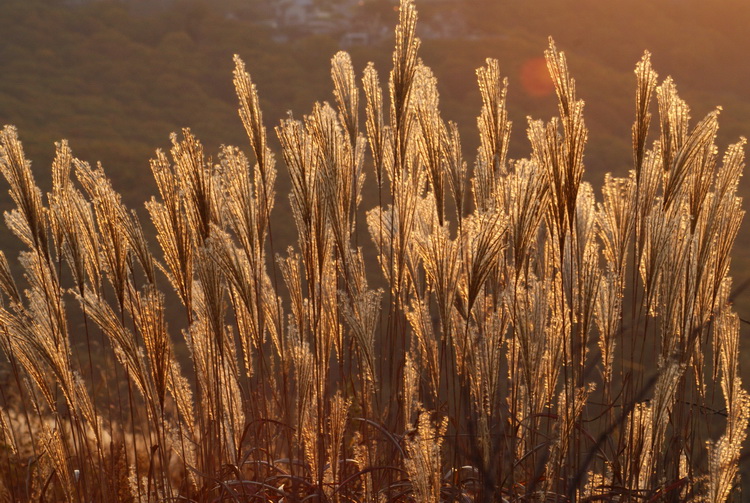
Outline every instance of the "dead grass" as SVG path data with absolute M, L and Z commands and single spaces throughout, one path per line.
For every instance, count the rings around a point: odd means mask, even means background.
M 331 61 L 335 104 L 316 104 L 304 120 L 286 119 L 276 127 L 292 188 L 288 198 L 298 236 L 297 246 L 277 254 L 270 235 L 277 169 L 252 81 L 238 57 L 234 79 L 252 155 L 228 146 L 212 161 L 189 130 L 173 136 L 171 153 L 158 152 L 150 165 L 160 194 L 146 204 L 161 252 L 147 244 L 137 215 L 125 208 L 101 169 L 77 160 L 62 141 L 52 167 L 53 189 L 46 197 L 38 190 L 13 126 L 0 133 L 0 167 L 16 206 L 5 221 L 26 247 L 20 258 L 26 288 L 17 288 L 4 255 L 0 257 L 0 344 L 9 369 L 0 416 L 0 495 L 7 501 L 396 501 L 737 501 L 738 467 L 750 415 L 750 399 L 738 377 L 739 320 L 730 303 L 729 257 L 744 214 L 736 188 L 744 166 L 744 138 L 719 157 L 715 143 L 719 109 L 691 127 L 688 108 L 669 77 L 660 84 L 646 53 L 637 66 L 632 170 L 627 178 L 606 177 L 599 197 L 583 178 L 587 128 L 565 57 L 552 42 L 545 55 L 559 101 L 559 117 L 528 121 L 529 159 L 507 160 L 511 126 L 505 110 L 506 84 L 494 59 L 477 71 L 483 104 L 478 120 L 480 146 L 471 170 L 464 159 L 457 127 L 441 119 L 435 78 L 419 58 L 413 1 L 402 0 L 392 68 L 385 90 L 372 64 L 364 71 L 362 95 L 348 54 L 338 52 Z M 358 218 L 364 179 L 375 180 L 379 204 Z M 367 228 L 381 269 L 370 271 L 356 237 Z M 181 302 L 186 329 L 178 334 L 167 327 L 166 305 Z M 191 368 L 183 368 L 175 353 L 177 340 L 188 348 Z M 382 273 L 388 289 L 369 286 Z M 651 129 L 654 96 L 659 122 Z

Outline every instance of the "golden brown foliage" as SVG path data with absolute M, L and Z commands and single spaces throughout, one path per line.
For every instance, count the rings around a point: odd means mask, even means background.
M 145 203 L 162 253 L 148 246 L 138 215 L 126 209 L 102 171 L 74 158 L 66 142 L 59 143 L 52 169 L 52 189 L 45 202 L 12 126 L 0 132 L 0 168 L 17 208 L 5 215 L 7 225 L 23 242 L 24 291 L 16 285 L 4 255 L 0 254 L 0 343 L 13 379 L 0 412 L 0 496 L 5 499 L 124 500 L 342 501 L 485 501 L 668 500 L 727 501 L 735 495 L 740 455 L 750 417 L 750 398 L 738 375 L 739 319 L 730 306 L 730 253 L 744 213 L 736 188 L 744 166 L 744 138 L 719 159 L 715 140 L 719 109 L 691 127 L 688 108 L 669 77 L 660 86 L 647 53 L 637 65 L 632 170 L 626 178 L 605 177 L 600 201 L 583 177 L 588 130 L 566 59 L 551 40 L 545 55 L 559 101 L 559 118 L 528 121 L 529 159 L 507 159 L 511 127 L 505 108 L 507 84 L 495 59 L 476 71 L 483 104 L 478 120 L 480 145 L 472 171 L 467 168 L 456 126 L 441 119 L 436 78 L 419 58 L 413 1 L 402 0 L 387 94 L 372 64 L 363 75 L 365 131 L 360 130 L 360 91 L 350 57 L 341 51 L 331 60 L 335 105 L 317 103 L 302 121 L 289 117 L 275 128 L 292 185 L 288 196 L 298 246 L 276 255 L 271 232 L 277 170 L 254 84 L 237 56 L 234 81 L 253 159 L 235 147 L 224 147 L 214 162 L 189 130 L 173 136 L 171 153 L 158 152 L 150 165 L 160 195 Z M 378 205 L 361 214 L 364 177 L 377 181 Z M 381 271 L 372 270 L 358 239 L 363 226 L 369 231 Z M 167 325 L 174 293 L 181 306 L 184 329 L 179 333 Z M 659 134 L 650 133 L 653 96 L 658 100 Z

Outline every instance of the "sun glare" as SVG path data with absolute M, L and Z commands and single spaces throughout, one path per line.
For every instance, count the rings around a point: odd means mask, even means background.
M 554 85 L 549 75 L 544 57 L 526 59 L 521 66 L 520 71 L 520 83 L 525 93 L 530 96 L 538 98 L 547 96 L 552 93 L 554 89 Z

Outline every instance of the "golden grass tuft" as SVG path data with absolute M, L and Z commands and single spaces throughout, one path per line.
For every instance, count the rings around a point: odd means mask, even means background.
M 0 132 L 0 169 L 16 206 L 4 219 L 25 247 L 19 259 L 24 281 L 16 283 L 6 256 L 0 252 L 0 346 L 8 368 L 0 397 L 0 500 L 131 501 L 437 502 L 442 501 L 737 501 L 740 459 L 750 417 L 750 398 L 739 377 L 739 319 L 729 300 L 731 251 L 744 213 L 736 188 L 744 167 L 744 138 L 718 156 L 719 109 L 691 126 L 689 109 L 669 77 L 660 83 L 647 54 L 637 63 L 632 171 L 623 179 L 606 175 L 600 197 L 583 178 L 587 132 L 583 108 L 564 55 L 551 41 L 545 56 L 557 92 L 559 117 L 528 121 L 529 158 L 508 160 L 511 127 L 506 110 L 507 83 L 495 59 L 476 71 L 482 102 L 477 122 L 480 144 L 472 167 L 466 162 L 457 125 L 442 120 L 435 76 L 419 57 L 414 2 L 402 0 L 392 67 L 385 90 L 372 63 L 359 82 L 349 55 L 341 51 L 332 58 L 333 104 L 317 103 L 301 121 L 290 116 L 275 127 L 291 186 L 288 201 L 276 200 L 276 154 L 270 147 L 256 89 L 241 60 L 235 56 L 234 82 L 252 154 L 227 146 L 212 160 L 189 129 L 172 136 L 171 152 L 157 152 L 150 165 L 159 193 L 145 204 L 159 247 L 148 246 L 139 216 L 124 206 L 102 169 L 76 159 L 66 141 L 58 144 L 48 196 L 38 189 L 13 126 Z M 272 211 L 276 203 L 289 204 L 298 244 L 283 252 L 274 248 Z M 362 209 L 364 180 L 374 179 L 378 205 Z

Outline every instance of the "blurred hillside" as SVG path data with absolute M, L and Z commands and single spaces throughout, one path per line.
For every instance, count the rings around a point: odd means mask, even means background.
M 6 0 L 0 3 L 0 124 L 16 124 L 41 186 L 47 187 L 54 142 L 67 137 L 76 156 L 93 163 L 100 161 L 129 206 L 140 208 L 154 191 L 148 161 L 156 148 L 169 148 L 169 133 L 189 126 L 214 154 L 222 143 L 247 148 L 232 89 L 232 54 L 239 53 L 259 87 L 267 127 L 273 127 L 290 109 L 297 118 L 308 112 L 314 100 L 332 100 L 329 70 L 329 58 L 344 45 L 352 54 L 358 72 L 373 60 L 384 82 L 389 72 L 395 11 L 391 0 L 162 0 L 158 1 Z M 499 59 L 502 73 L 509 78 L 508 108 L 514 124 L 511 157 L 527 156 L 526 116 L 547 119 L 556 113 L 556 102 L 541 58 L 549 35 L 565 51 L 581 97 L 585 99 L 590 138 L 586 158 L 588 179 L 597 185 L 607 170 L 623 176 L 631 165 L 630 131 L 634 105 L 634 64 L 648 48 L 661 78 L 672 74 L 683 97 L 692 107 L 694 121 L 719 105 L 723 107 L 718 143 L 721 150 L 750 131 L 750 60 L 746 55 L 750 6 L 742 0 L 609 0 L 417 0 L 423 44 L 421 56 L 438 77 L 444 117 L 459 122 L 468 159 L 472 159 L 478 143 L 474 130 L 480 102 L 473 71 L 489 56 Z M 741 237 L 736 258 L 736 284 L 750 278 L 750 238 Z M 742 317 L 750 319 L 750 291 L 736 301 Z M 281 177 L 276 215 L 286 212 L 285 179 Z M 11 259 L 16 241 L 2 238 Z M 298 8 L 303 18 L 290 17 L 290 9 Z M 285 232 L 283 228 L 275 231 L 283 244 Z M 0 209 L 8 209 L 7 196 Z

